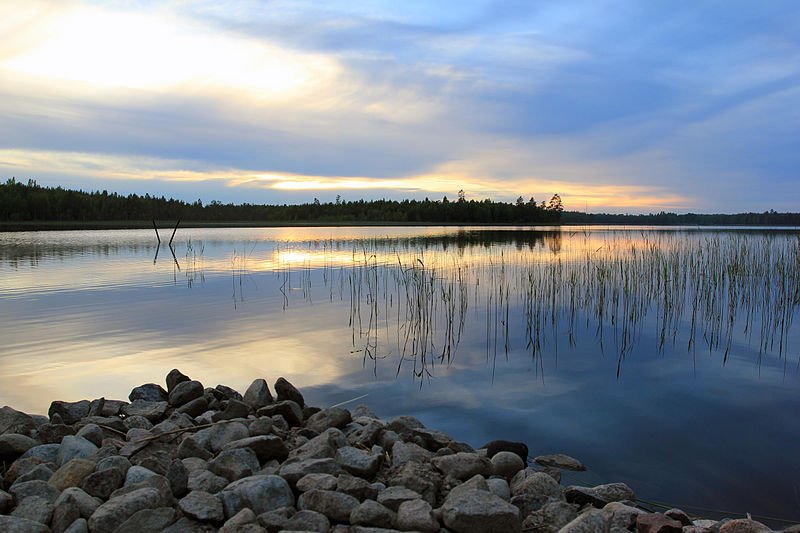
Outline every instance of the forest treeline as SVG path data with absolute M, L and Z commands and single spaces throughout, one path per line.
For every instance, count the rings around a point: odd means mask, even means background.
M 727 225 L 766 226 L 800 226 L 800 213 L 783 213 L 771 210 L 760 213 L 752 212 L 733 214 L 698 214 L 694 213 L 678 214 L 670 212 L 661 212 L 653 214 L 624 214 L 590 213 L 567 211 L 563 212 L 560 220 L 561 224 L 599 224 L 622 225 L 678 225 L 682 226 L 703 225 L 723 226 Z
M 288 205 L 226 204 L 216 201 L 204 205 L 200 200 L 190 203 L 174 199 L 136 194 L 122 195 L 105 191 L 87 192 L 38 185 L 33 179 L 24 184 L 12 178 L 0 186 L 0 221 L 8 223 L 21 222 L 76 222 L 181 220 L 196 222 L 239 222 L 262 223 L 295 222 L 322 222 L 447 223 L 558 223 L 563 207 L 559 196 L 555 195 L 547 202 L 538 203 L 531 197 L 527 202 L 520 197 L 515 203 L 466 200 L 462 190 L 453 202 L 445 197 L 441 200 L 367 200 L 324 202 L 315 199 L 310 203 Z

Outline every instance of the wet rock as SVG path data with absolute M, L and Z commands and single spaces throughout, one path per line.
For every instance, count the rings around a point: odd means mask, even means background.
M 45 525 L 50 523 L 54 511 L 53 502 L 43 498 L 34 496 L 27 498 L 18 504 L 11 514 L 12 516 L 29 520 L 40 523 Z
M 8 406 L 3 406 L 0 410 L 0 435 L 10 433 L 28 435 L 37 428 L 33 418 L 27 414 L 16 410 Z
M 644 513 L 637 516 L 636 523 L 636 527 L 637 533 L 681 533 L 683 527 L 681 523 L 666 516 L 660 513 Z
M 350 446 L 345 446 L 336 451 L 335 459 L 342 467 L 346 471 L 356 476 L 368 479 L 372 479 L 375 475 L 383 462 L 383 453 L 372 453 Z
M 84 479 L 92 473 L 95 469 L 95 465 L 94 461 L 83 459 L 73 459 L 62 466 L 56 471 L 49 480 L 49 484 L 58 490 L 62 491 L 70 487 L 80 486 Z
M 302 410 L 297 403 L 289 400 L 285 400 L 271 404 L 261 408 L 257 412 L 258 416 L 268 416 L 273 417 L 273 425 L 277 425 L 274 419 L 274 417 L 279 415 L 285 420 L 289 427 L 297 427 L 301 425 L 303 420 L 303 415 Z
M 46 444 L 60 444 L 62 439 L 66 436 L 75 434 L 75 430 L 71 425 L 47 423 L 39 427 L 37 431 L 37 436 L 41 443 Z
M 297 481 L 296 486 L 298 491 L 303 492 L 314 489 L 325 490 L 336 490 L 337 486 L 337 477 L 329 474 L 319 473 L 312 473 L 304 476 Z
M 395 522 L 396 513 L 378 502 L 371 500 L 365 500 L 352 510 L 349 517 L 350 523 L 354 525 L 371 526 L 382 528 L 391 528 Z
M 135 513 L 122 523 L 115 531 L 115 533 L 160 533 L 178 519 L 178 514 L 176 510 L 170 507 L 161 507 L 153 509 L 143 509 Z
M 565 454 L 553 454 L 534 457 L 534 461 L 538 464 L 542 466 L 554 467 L 574 471 L 585 471 L 586 467 L 578 460 Z
M 277 401 L 289 400 L 298 404 L 301 408 L 305 408 L 305 402 L 303 396 L 298 389 L 283 377 L 279 377 L 274 386 L 277 398 Z
M 76 402 L 53 401 L 49 407 L 48 414 L 51 420 L 57 414 L 65 424 L 69 425 L 74 424 L 89 415 L 90 403 L 87 399 Z
M 133 401 L 129 404 L 123 407 L 122 412 L 127 417 L 142 417 L 152 422 L 158 422 L 165 414 L 170 405 L 165 401 L 151 401 L 142 399 L 138 399 Z
M 59 490 L 53 487 L 46 482 L 39 480 L 34 480 L 14 484 L 7 490 L 15 499 L 18 503 L 30 497 L 39 497 L 51 502 L 54 502 L 60 494 Z
M 264 463 L 271 460 L 275 460 L 282 462 L 288 457 L 289 452 L 283 440 L 276 436 L 272 435 L 264 435 L 260 436 L 250 437 L 230 442 L 223 447 L 223 451 L 240 448 L 247 448 L 253 451 L 261 463 Z
M 335 521 L 340 522 L 348 522 L 350 514 L 359 504 L 358 500 L 351 496 L 341 493 L 333 491 L 327 491 L 314 489 L 303 493 L 298 500 L 298 508 L 302 510 L 310 510 L 318 512 Z
M 616 501 L 635 501 L 635 494 L 625 483 L 612 483 L 592 487 L 570 486 L 565 489 L 564 494 L 567 501 L 571 503 L 576 503 L 580 505 L 590 504 L 600 509 L 608 503 Z
M 405 531 L 419 531 L 423 533 L 437 533 L 440 528 L 439 522 L 434 516 L 432 508 L 428 503 L 421 499 L 417 499 L 404 502 L 400 505 L 398 510 L 395 524 L 398 529 Z
M 273 398 L 269 390 L 267 382 L 263 379 L 256 379 L 251 384 L 246 391 L 243 397 L 243 401 L 253 409 L 257 410 L 270 404 L 273 403 Z
M 292 516 L 287 522 L 285 526 L 285 530 L 290 531 L 300 531 L 309 532 L 328 533 L 330 526 L 330 521 L 324 514 L 310 510 L 301 510 Z
M 315 473 L 323 473 L 337 476 L 342 473 L 342 468 L 336 461 L 330 458 L 324 458 L 320 459 L 306 459 L 293 462 L 285 462 L 280 468 L 279 475 L 287 480 L 290 484 L 294 485 L 299 479 L 308 474 Z
M 106 468 L 90 474 L 82 481 L 81 488 L 88 494 L 100 498 L 104 500 L 108 499 L 113 492 L 122 486 L 125 480 L 125 475 L 120 468 Z
M 562 528 L 558 533 L 605 533 L 610 531 L 609 518 L 607 514 L 600 510 L 596 509 L 592 509 L 582 513 Z
M 23 518 L 12 516 L 0 515 L 0 531 L 8 533 L 50 533 L 50 528 L 40 523 Z
M 214 494 L 215 494 L 223 490 L 230 482 L 230 481 L 207 470 L 197 470 L 188 473 L 187 487 L 188 490 L 200 490 Z
M 521 532 L 521 521 L 518 508 L 489 492 L 480 490 L 470 490 L 461 492 L 451 497 L 448 497 L 442 507 L 442 517 L 445 527 L 457 533 L 506 533 Z
M 258 475 L 241 479 L 230 484 L 219 494 L 226 516 L 230 518 L 246 507 L 251 509 L 258 515 L 284 507 L 293 507 L 295 502 L 294 495 L 287 481 L 280 476 L 270 475 Z
M 150 383 L 133 388 L 129 395 L 129 399 L 132 403 L 137 400 L 142 400 L 150 402 L 159 402 L 166 401 L 168 397 L 168 393 L 159 384 Z
M 719 533 L 767 533 L 771 531 L 768 527 L 761 523 L 750 519 L 735 519 L 727 522 L 720 527 Z
M 502 451 L 497 453 L 491 458 L 492 470 L 494 474 L 508 479 L 512 478 L 516 473 L 525 468 L 525 464 L 519 456 L 512 452 Z
M 221 522 L 224 518 L 223 506 L 220 500 L 213 495 L 203 491 L 193 491 L 179 501 L 179 508 L 186 516 L 200 521 L 211 522 Z
M 204 388 L 200 382 L 195 380 L 179 382 L 168 395 L 168 403 L 175 407 L 180 407 L 194 400 L 203 396 Z
M 487 449 L 487 456 L 490 460 L 493 456 L 502 451 L 508 451 L 516 454 L 525 462 L 527 462 L 528 454 L 528 448 L 526 443 L 503 440 L 494 440 L 487 443 L 481 447 Z
M 216 457 L 209 462 L 209 470 L 215 474 L 232 481 L 253 475 L 260 470 L 260 464 L 256 455 L 250 448 L 238 448 L 220 452 Z
M 404 502 L 423 498 L 418 492 L 417 492 L 402 486 L 393 486 L 387 488 L 379 493 L 376 501 L 389 509 L 395 512 L 399 509 L 400 505 Z
M 433 457 L 433 453 L 414 443 L 408 443 L 398 440 L 392 445 L 392 465 L 397 466 L 403 465 L 411 461 L 415 461 L 421 463 L 428 463 Z
M 306 427 L 320 434 L 328 428 L 337 428 L 341 429 L 351 422 L 351 415 L 348 410 L 336 407 L 334 407 L 317 412 L 306 421 Z

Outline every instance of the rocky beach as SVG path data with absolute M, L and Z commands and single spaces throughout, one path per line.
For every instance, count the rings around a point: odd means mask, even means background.
M 174 369 L 166 377 L 165 386 L 149 382 L 131 390 L 127 401 L 100 398 L 75 402 L 53 401 L 47 416 L 27 414 L 6 406 L 0 409 L 0 532 L 54 533 L 253 532 L 300 531 L 346 533 L 391 533 L 397 531 L 476 533 L 567 533 L 636 531 L 642 533 L 759 533 L 773 530 L 750 518 L 711 520 L 691 516 L 677 508 L 651 513 L 652 506 L 639 506 L 633 488 L 616 482 L 595 486 L 561 486 L 561 470 L 584 470 L 579 460 L 563 455 L 538 456 L 523 442 L 493 441 L 476 448 L 405 415 L 385 421 L 364 405 L 345 404 L 326 408 L 309 407 L 300 391 L 281 377 L 270 387 L 265 379 L 255 379 L 243 394 L 221 384 L 212 389 Z M 799 533 L 800 526 L 790 526 L 781 531 Z

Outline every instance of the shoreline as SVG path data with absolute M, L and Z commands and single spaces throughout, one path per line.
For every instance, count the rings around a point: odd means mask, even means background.
M 764 524 L 748 518 L 705 520 L 676 509 L 655 509 L 654 504 L 636 499 L 635 491 L 623 483 L 612 482 L 592 487 L 561 485 L 561 472 L 586 470 L 579 460 L 560 454 L 532 457 L 525 443 L 497 440 L 475 448 L 406 415 L 384 420 L 364 405 L 353 406 L 356 400 L 325 409 L 308 406 L 301 392 L 281 377 L 271 386 L 263 379 L 256 379 L 243 394 L 223 385 L 209 388 L 174 369 L 166 376 L 166 387 L 152 382 L 132 389 L 126 401 L 101 398 L 74 402 L 52 401 L 47 416 L 29 415 L 4 406 L 0 411 L 0 530 L 34 532 L 194 531 L 251 532 L 294 530 L 346 533 L 386 533 L 394 531 L 457 532 L 639 532 L 732 533 L 773 531 Z M 800 532 L 800 525 L 784 527 L 775 531 Z

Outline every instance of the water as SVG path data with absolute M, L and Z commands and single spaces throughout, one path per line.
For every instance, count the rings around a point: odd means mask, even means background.
M 181 229 L 176 236 L 174 257 L 164 243 L 159 249 L 152 231 L 0 233 L 0 403 L 43 414 L 53 399 L 124 398 L 133 386 L 159 380 L 175 367 L 210 387 L 222 382 L 243 391 L 254 377 L 285 377 L 301 388 L 312 405 L 328 406 L 360 396 L 382 417 L 409 414 L 476 447 L 495 437 L 526 441 L 533 455 L 562 452 L 582 459 L 590 471 L 565 475 L 564 483 L 591 484 L 624 480 L 644 499 L 668 502 L 692 511 L 696 507 L 800 520 L 800 428 L 795 419 L 800 406 L 800 335 L 795 320 L 800 299 L 797 230 L 612 228 L 371 228 Z

